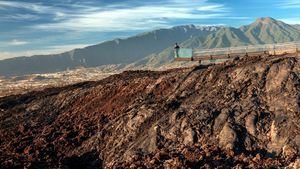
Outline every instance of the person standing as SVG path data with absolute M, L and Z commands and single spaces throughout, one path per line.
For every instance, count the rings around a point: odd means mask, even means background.
M 179 43 L 175 43 L 174 49 L 175 53 L 175 58 L 178 58 L 179 57 L 179 53 L 180 47 L 178 44 Z

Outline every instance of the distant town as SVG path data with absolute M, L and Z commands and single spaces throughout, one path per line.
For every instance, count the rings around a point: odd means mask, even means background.
M 57 87 L 67 85 L 84 81 L 93 81 L 100 80 L 116 73 L 119 71 L 115 71 L 107 72 L 96 68 L 92 68 L 88 69 L 80 68 L 81 69 L 70 70 L 61 72 L 45 74 L 35 74 L 22 76 L 6 77 L 0 77 L 0 97 L 16 94 L 20 94 L 35 90 L 41 90 L 48 87 Z

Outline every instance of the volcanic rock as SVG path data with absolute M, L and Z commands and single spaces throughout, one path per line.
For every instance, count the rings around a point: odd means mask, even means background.
M 127 71 L 96 82 L 85 82 L 58 88 L 53 88 L 0 98 L 0 168 L 139 168 L 200 168 L 225 168 L 229 166 L 239 168 L 247 167 L 252 168 L 261 168 L 299 166 L 300 134 L 300 118 L 299 114 L 300 98 L 300 63 L 298 58 L 292 55 L 281 56 L 262 56 L 242 58 L 216 65 L 200 66 L 185 68 L 172 69 L 165 71 Z

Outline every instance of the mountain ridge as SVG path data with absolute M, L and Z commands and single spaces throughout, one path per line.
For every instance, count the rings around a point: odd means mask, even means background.
M 55 55 L 51 55 L 27 57 L 16 58 L 0 60 L 0 75 L 8 76 L 13 75 L 20 75 L 36 73 L 45 73 L 63 71 L 67 69 L 73 69 L 79 67 L 93 67 L 116 64 L 123 64 L 122 68 L 128 65 L 140 65 L 139 67 L 149 68 L 162 66 L 171 62 L 173 58 L 173 52 L 171 47 L 175 42 L 179 42 L 182 47 L 193 48 L 212 48 L 249 45 L 286 42 L 300 40 L 300 36 L 299 29 L 293 26 L 269 17 L 255 19 L 257 20 L 252 23 L 238 28 L 228 27 L 217 27 L 213 26 L 207 27 L 200 27 L 193 25 L 178 26 L 170 29 L 161 29 L 143 33 L 124 39 L 115 39 L 81 49 L 75 49 L 71 51 Z
M 193 36 L 205 36 L 211 32 L 219 28 L 217 27 L 205 27 L 202 29 L 192 25 L 186 26 L 179 26 L 168 29 L 161 29 L 149 32 L 124 39 L 116 39 L 104 42 L 100 44 L 86 47 L 81 49 L 77 49 L 59 54 L 53 55 L 44 55 L 40 56 L 38 55 L 31 57 L 24 57 L 1 60 L 0 63 L 0 75 L 20 75 L 34 73 L 45 73 L 49 72 L 62 71 L 69 68 L 75 68 L 80 66 L 85 67 L 92 67 L 110 64 L 127 64 L 135 61 L 153 53 L 158 52 L 170 46 L 175 42 L 180 42 Z
M 251 24 L 239 27 L 240 28 L 228 27 L 223 27 L 216 31 L 210 34 L 206 38 L 200 37 L 192 37 L 181 43 L 181 47 L 192 48 L 198 48 L 203 49 L 218 48 L 231 47 L 251 45 L 265 44 L 274 43 L 280 43 L 300 40 L 300 31 L 296 28 L 281 21 L 276 20 L 270 17 L 262 17 L 264 18 L 259 18 Z M 148 57 L 150 61 L 152 59 L 161 60 L 166 60 L 165 63 L 170 64 L 173 59 L 173 53 L 171 48 L 168 48 L 163 51 Z M 157 62 L 152 65 L 144 65 L 144 68 L 147 69 L 147 67 L 156 67 L 163 66 L 163 64 L 157 64 Z

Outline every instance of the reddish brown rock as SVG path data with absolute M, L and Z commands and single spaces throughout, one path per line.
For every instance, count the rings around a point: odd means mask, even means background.
M 148 71 L 127 71 L 96 82 L 86 82 L 58 88 L 53 88 L 0 98 L 0 166 L 4 168 L 115 168 L 128 168 L 132 167 L 157 168 L 169 167 L 174 168 L 225 168 L 229 166 L 238 168 L 259 166 L 263 168 L 273 167 L 278 168 L 286 167 L 292 163 L 297 166 L 295 159 L 299 158 L 300 140 L 299 116 L 300 80 L 300 63 L 297 57 L 289 56 L 269 56 L 267 57 L 252 57 L 244 58 L 217 65 L 191 67 L 158 72 Z

